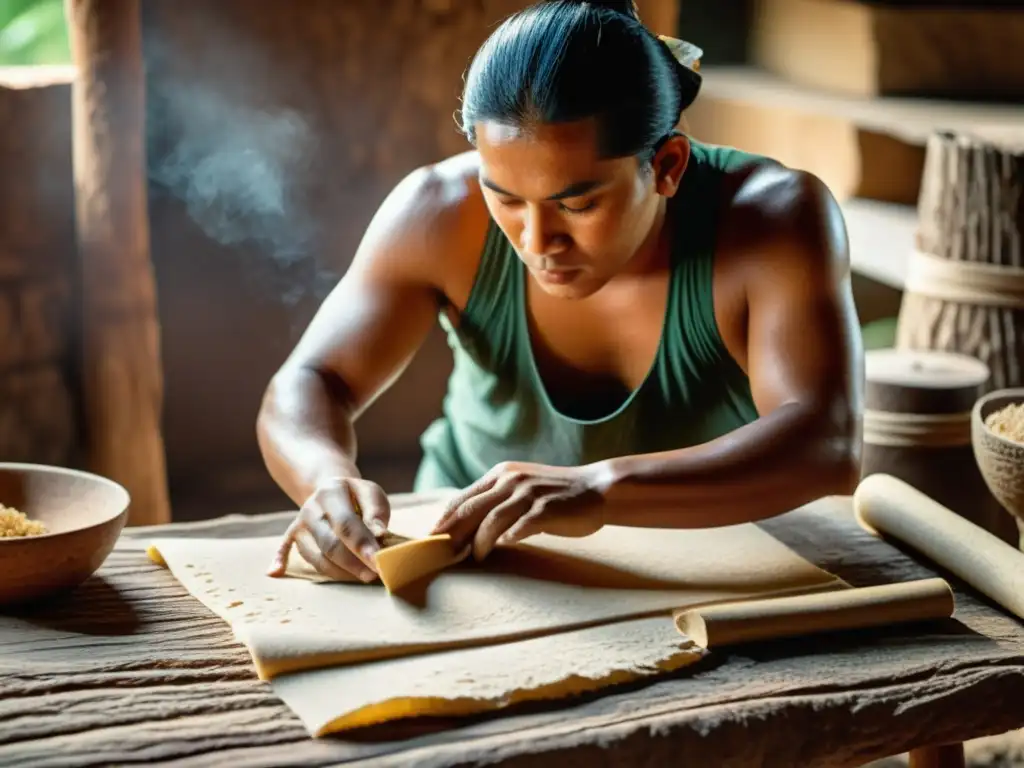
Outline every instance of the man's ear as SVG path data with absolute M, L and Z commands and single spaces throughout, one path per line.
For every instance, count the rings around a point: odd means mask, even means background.
M 691 153 L 691 147 L 688 138 L 678 133 L 668 138 L 657 151 L 652 161 L 655 178 L 655 189 L 658 194 L 670 198 L 674 196 L 678 190 L 683 174 L 688 164 Z

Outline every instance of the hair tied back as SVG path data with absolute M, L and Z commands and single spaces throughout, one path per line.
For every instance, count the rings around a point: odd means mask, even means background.
M 699 71 L 703 50 L 699 47 L 686 41 L 664 35 L 657 35 L 658 39 L 665 47 L 676 64 L 676 69 L 680 86 L 680 114 L 687 109 L 696 100 L 701 88 L 703 78 Z
M 596 8 L 603 8 L 639 20 L 639 11 L 637 6 L 635 0 L 572 0 L 578 4 L 585 4 L 590 5 Z
M 664 43 L 678 63 L 684 67 L 694 72 L 699 72 L 700 59 L 703 55 L 703 50 L 696 45 L 680 39 L 663 35 L 658 35 L 658 38 Z

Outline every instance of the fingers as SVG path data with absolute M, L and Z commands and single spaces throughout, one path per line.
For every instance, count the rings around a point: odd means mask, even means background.
M 460 508 L 465 504 L 480 494 L 492 489 L 496 483 L 496 477 L 487 475 L 466 488 L 446 503 L 445 510 L 432 530 L 432 535 L 451 533 L 452 528 L 457 524 L 460 517 Z
M 476 560 L 481 561 L 492 551 L 498 540 L 506 531 L 515 526 L 522 517 L 529 512 L 532 501 L 527 492 L 519 492 L 512 494 L 486 511 L 482 520 L 476 528 L 473 538 L 473 555 Z
M 316 559 L 328 563 L 330 572 L 322 570 L 306 557 L 305 551 L 300 547 L 300 552 L 306 560 L 325 575 L 336 578 L 335 571 L 340 571 L 349 577 L 354 576 L 365 582 L 373 581 L 377 576 L 376 572 L 367 566 L 350 550 L 326 517 L 320 517 L 310 521 L 306 529 L 316 546 Z
M 375 556 L 380 547 L 375 535 L 383 535 L 390 518 L 390 505 L 386 493 L 375 483 L 341 480 L 316 490 L 285 533 L 268 569 L 268 576 L 279 577 L 286 573 L 289 554 L 294 546 L 313 568 L 329 578 L 350 580 L 354 577 L 368 582 L 377 578 Z
M 302 557 L 318 572 L 327 577 L 340 581 L 351 581 L 354 577 L 353 572 L 341 567 L 326 556 L 310 530 L 303 528 L 298 531 L 295 537 L 295 545 Z M 352 558 L 359 570 L 354 573 L 367 570 L 356 560 Z M 374 574 L 370 573 L 370 578 L 374 578 Z
M 297 517 L 289 526 L 282 538 L 282 540 L 275 553 L 271 563 L 267 571 L 267 575 L 276 578 L 284 576 L 286 571 L 290 552 L 294 544 L 294 537 L 300 525 L 300 518 Z
M 385 491 L 378 485 L 374 483 L 363 483 L 351 486 L 350 491 L 354 498 L 357 509 L 362 519 L 374 537 L 385 535 L 390 519 L 390 502 Z
M 512 546 L 531 536 L 544 532 L 544 528 L 543 521 L 538 521 L 537 516 L 529 514 L 516 521 L 504 532 L 500 535 L 496 537 L 495 546 Z
M 346 485 L 335 492 L 321 493 L 315 501 L 320 510 L 320 514 L 314 516 L 325 520 L 329 524 L 330 534 L 324 534 L 324 538 L 317 542 L 329 557 L 344 568 L 344 563 L 338 561 L 333 554 L 326 553 L 325 548 L 332 553 L 353 553 L 365 567 L 376 574 L 374 557 L 380 546 L 360 515 L 352 493 Z M 335 544 L 334 537 L 339 540 L 341 544 Z M 309 527 L 315 530 L 313 524 Z
M 580 497 L 569 494 L 549 496 L 539 500 L 497 539 L 496 544 L 500 546 L 510 546 L 532 536 L 543 533 L 561 537 L 577 538 L 591 535 L 603 526 L 603 520 L 592 511 L 588 512 L 584 502 Z
M 482 493 L 469 499 L 453 511 L 445 531 L 451 536 L 456 549 L 460 549 L 474 540 L 476 532 L 492 510 L 510 499 L 515 489 L 501 485 L 496 485 Z

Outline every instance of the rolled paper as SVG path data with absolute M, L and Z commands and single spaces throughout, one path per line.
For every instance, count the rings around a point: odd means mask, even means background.
M 917 581 L 847 589 L 795 596 L 744 601 L 678 611 L 674 615 L 676 629 L 702 648 L 711 649 L 754 641 L 796 637 L 825 632 L 857 629 L 948 618 L 954 614 L 955 602 L 951 588 L 943 578 L 932 578 Z
M 855 513 L 860 524 L 871 532 L 903 543 L 957 577 L 1019 618 L 1024 618 L 1024 554 L 989 532 L 949 509 L 907 483 L 890 475 L 879 473 L 863 478 L 853 497 Z

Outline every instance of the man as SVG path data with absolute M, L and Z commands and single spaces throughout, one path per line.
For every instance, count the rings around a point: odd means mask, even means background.
M 267 390 L 257 429 L 268 470 L 301 509 L 269 570 L 280 576 L 292 546 L 326 576 L 375 579 L 373 556 L 390 513 L 385 492 L 357 471 L 355 419 L 402 372 L 439 316 L 456 354 L 442 417 L 426 431 L 417 488 L 462 488 L 437 525 L 460 545 L 472 541 L 475 557 L 538 532 L 581 537 L 607 524 L 664 527 L 705 527 L 761 520 L 825 495 L 851 492 L 859 477 L 861 348 L 850 286 L 846 234 L 838 206 L 819 179 L 732 149 L 703 145 L 675 131 L 681 113 L 696 97 L 700 78 L 641 25 L 630 2 L 541 2 L 508 19 L 481 48 L 470 67 L 463 96 L 462 127 L 475 150 L 411 173 L 389 194 L 372 221 L 351 265 Z

